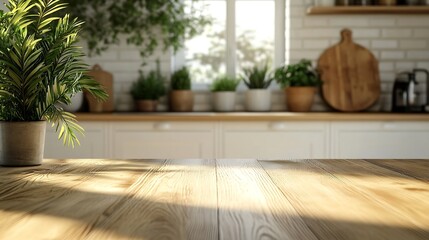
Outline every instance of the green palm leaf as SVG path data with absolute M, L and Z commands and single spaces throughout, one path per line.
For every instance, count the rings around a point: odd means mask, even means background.
M 61 103 L 69 104 L 72 96 L 77 92 L 86 89 L 95 96 L 101 99 L 106 99 L 107 95 L 99 84 L 84 74 L 88 71 L 88 67 L 82 60 L 83 54 L 80 48 L 75 46 L 82 23 L 76 19 L 71 20 L 68 14 L 60 17 L 54 15 L 67 6 L 59 0 L 9 0 L 8 7 L 10 12 L 0 15 L 0 120 L 11 121 L 29 121 L 45 119 L 51 122 L 59 133 L 59 138 L 63 139 L 63 143 L 73 147 L 79 143 L 76 133 L 83 133 L 83 129 L 78 124 L 74 115 L 65 111 L 56 104 Z

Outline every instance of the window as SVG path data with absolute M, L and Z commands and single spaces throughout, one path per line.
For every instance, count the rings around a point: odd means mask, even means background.
M 178 64 L 177 68 L 183 65 L 188 65 L 194 79 L 194 85 L 206 85 L 211 83 L 217 76 L 225 74 L 232 76 L 239 75 L 243 68 L 268 64 L 272 68 L 280 65 L 284 63 L 285 28 L 284 23 L 285 5 L 284 0 L 201 0 L 196 3 L 189 0 L 184 0 L 190 4 L 199 4 L 213 20 L 213 24 L 205 29 L 204 33 L 192 39 L 186 41 L 184 52 L 180 53 L 176 59 Z

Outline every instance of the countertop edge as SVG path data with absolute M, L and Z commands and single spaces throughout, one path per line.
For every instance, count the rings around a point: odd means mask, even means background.
M 429 114 L 419 113 L 348 113 L 326 112 L 295 113 L 289 112 L 278 112 L 256 113 L 244 112 L 224 113 L 202 112 L 178 113 L 133 113 L 75 113 L 78 121 L 89 122 L 105 121 L 112 122 L 125 122 L 148 121 L 429 121 Z

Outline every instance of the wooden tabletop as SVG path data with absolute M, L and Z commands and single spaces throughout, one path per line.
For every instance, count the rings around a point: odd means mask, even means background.
M 42 166 L 30 168 L 0 168 L 0 239 L 195 239 L 200 240 L 275 239 L 429 239 L 429 160 L 323 160 L 277 161 L 235 160 L 230 159 L 214 160 L 83 160 L 46 160 Z

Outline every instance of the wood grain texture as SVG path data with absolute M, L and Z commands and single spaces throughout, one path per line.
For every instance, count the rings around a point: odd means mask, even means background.
M 216 183 L 214 160 L 185 160 L 167 161 L 156 171 L 147 176 L 143 175 L 132 184 L 127 190 L 125 197 L 115 202 L 93 226 L 95 230 L 86 238 L 91 239 L 114 239 L 118 237 L 104 230 L 106 229 L 121 234 L 133 239 L 202 239 L 213 240 L 218 239 Z
M 0 239 L 179 239 L 213 240 L 248 239 L 333 239 L 429 239 L 429 205 L 428 160 L 318 160 L 288 161 L 268 161 L 223 159 L 219 160 L 186 159 L 182 160 L 119 160 L 73 159 L 69 160 L 46 160 L 42 166 L 27 168 L 0 168 Z
M 365 160 L 379 166 L 392 170 L 405 175 L 409 177 L 418 179 L 429 183 L 429 161 L 421 159 L 415 159 L 401 160 L 403 161 L 384 159 L 386 160 L 376 160 L 373 159 L 369 160 Z
M 420 228 L 413 223 L 414 219 L 407 219 L 408 216 L 414 216 L 421 213 L 397 212 L 391 205 L 397 203 L 393 200 L 380 202 L 374 195 L 365 194 L 360 187 L 343 180 L 344 175 L 364 174 L 362 169 L 348 172 L 330 171 L 317 165 L 318 161 L 302 161 L 298 162 L 288 161 L 265 161 L 261 163 L 276 184 L 280 188 L 287 198 L 297 210 L 305 222 L 319 239 L 427 239 L 429 233 L 428 228 Z M 418 209 L 419 202 L 414 202 L 414 209 Z M 379 184 L 373 184 L 374 188 L 378 188 Z M 427 225 L 422 221 L 421 224 Z M 368 176 L 360 176 L 363 178 Z
M 402 226 L 412 229 L 414 234 L 422 239 L 429 239 L 429 216 L 427 213 L 429 209 L 429 184 L 416 179 L 382 167 L 360 160 L 327 160 L 321 161 L 311 160 L 311 162 L 328 172 L 334 175 L 343 182 L 354 187 L 360 194 L 372 200 L 404 222 Z
M 123 185 L 129 176 L 113 180 L 109 177 L 103 177 L 107 174 L 116 172 L 125 163 L 115 162 L 113 166 L 107 162 L 97 160 L 79 161 L 74 162 L 70 160 L 56 162 L 46 161 L 42 166 L 35 168 L 6 169 L 7 174 L 2 174 L 0 184 L 0 208 L 2 212 L 0 228 L 0 239 L 79 239 L 83 237 L 88 225 L 100 216 L 106 208 L 110 206 L 124 189 Z M 127 165 L 130 169 L 134 165 Z
M 271 179 L 256 160 L 238 160 L 226 159 L 217 161 L 219 219 L 220 239 L 232 239 L 236 240 L 259 239 L 316 239 L 304 222 L 276 186 L 272 184 Z
M 46 163 L 41 167 L 15 170 L 1 168 L 0 187 L 1 194 L 0 201 L 0 239 L 217 239 L 216 179 L 213 161 L 199 160 L 190 160 L 178 161 L 172 164 L 163 160 L 127 161 L 88 161 L 70 160 L 59 164 Z M 3 169 L 8 173 L 3 174 Z
M 326 102 L 332 107 L 337 110 L 349 112 L 365 110 L 374 104 L 378 100 L 380 93 L 380 79 L 378 66 L 378 62 L 372 53 L 362 46 L 354 43 L 352 37 L 352 32 L 348 29 L 341 30 L 341 42 L 327 49 L 320 57 L 318 61 L 318 68 L 321 74 L 321 78 L 323 82 L 322 89 L 323 96 Z

